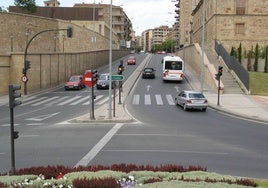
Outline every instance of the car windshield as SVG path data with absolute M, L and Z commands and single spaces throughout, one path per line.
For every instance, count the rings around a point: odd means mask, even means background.
M 73 77 L 70 77 L 69 81 L 72 82 L 79 82 L 80 81 L 80 77 L 75 76 L 71 76 Z
M 134 57 L 129 57 L 129 60 L 134 60 L 136 58 Z
M 107 75 L 100 75 L 99 81 L 100 80 L 108 80 L 107 77 Z
M 152 69 L 148 68 L 143 70 L 145 71 L 143 72 L 152 72 Z
M 189 98 L 206 98 L 200 93 L 190 93 L 189 96 Z
M 165 64 L 165 69 L 174 70 L 182 70 L 182 62 L 180 61 L 166 61 Z

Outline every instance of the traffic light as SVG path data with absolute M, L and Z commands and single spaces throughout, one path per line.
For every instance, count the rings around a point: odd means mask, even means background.
M 19 132 L 17 131 L 13 131 L 13 136 L 12 134 L 13 139 L 15 139 L 19 138 Z
M 222 75 L 223 70 L 223 66 L 219 66 L 218 68 L 218 72 L 219 73 L 215 74 L 215 78 L 216 80 L 220 80 L 220 78 Z
M 222 76 L 223 68 L 223 66 L 219 66 L 218 69 L 218 75 L 221 76 Z
M 26 75 L 26 68 L 23 68 L 22 71 L 23 75 Z
M 124 72 L 124 67 L 121 65 L 119 65 L 118 68 L 118 74 L 121 75 L 122 75 L 123 70 Z
M 11 84 L 13 85 L 9 85 L 9 106 L 10 108 L 14 108 L 16 106 L 20 105 L 22 102 L 20 100 L 16 100 L 16 99 L 21 97 L 21 93 L 16 92 L 16 91 L 21 89 L 21 86 L 17 84 Z
M 30 69 L 31 68 L 31 64 L 30 61 L 26 61 L 26 70 Z
M 73 29 L 70 25 L 67 29 L 67 37 L 70 38 L 72 37 L 73 33 Z
M 92 70 L 91 74 L 92 72 L 92 82 L 97 82 L 98 78 L 98 71 L 96 70 Z

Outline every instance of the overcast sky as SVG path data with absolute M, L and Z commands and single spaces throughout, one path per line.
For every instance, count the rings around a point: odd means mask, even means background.
M 142 31 L 148 29 L 152 29 L 159 26 L 163 25 L 167 25 L 171 27 L 175 20 L 174 15 L 175 17 L 175 4 L 174 0 L 113 0 L 113 5 L 122 6 L 124 11 L 132 22 L 134 30 L 137 31 L 135 35 L 140 35 Z M 110 4 L 112 0 L 59 0 L 61 7 L 72 7 L 76 3 L 97 3 Z M 0 6 L 4 9 L 11 5 L 14 6 L 14 0 L 4 0 L 0 2 Z M 35 0 L 37 6 L 44 6 L 44 0 Z

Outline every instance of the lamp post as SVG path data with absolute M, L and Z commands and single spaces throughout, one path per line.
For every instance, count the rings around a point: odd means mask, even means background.
M 205 30 L 205 5 L 206 3 L 205 2 L 207 1 L 203 0 L 202 17 L 202 60 L 201 69 L 201 73 L 200 77 L 201 75 L 200 81 L 201 79 L 201 86 L 200 86 L 201 88 L 200 89 L 203 94 L 204 76 L 204 52 L 205 44 L 204 40 Z
M 109 119 L 113 118 L 112 117 L 112 78 L 111 80 L 112 76 L 112 5 L 113 1 L 111 0 L 110 3 L 110 39 L 109 43 L 110 41 L 109 57 Z

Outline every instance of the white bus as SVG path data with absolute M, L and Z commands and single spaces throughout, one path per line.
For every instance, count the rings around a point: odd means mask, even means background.
M 184 61 L 178 56 L 165 56 L 162 61 L 163 65 L 163 70 L 162 77 L 163 81 L 182 81 L 184 78 L 184 72 L 185 68 Z

